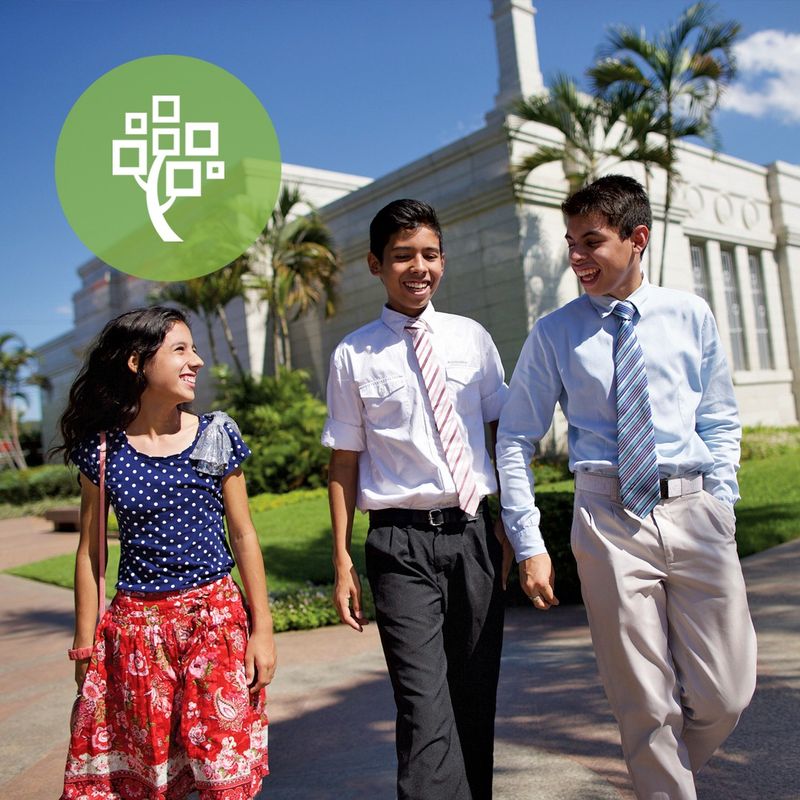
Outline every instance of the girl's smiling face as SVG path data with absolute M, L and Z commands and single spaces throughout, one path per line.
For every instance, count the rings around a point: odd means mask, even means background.
M 190 329 L 182 322 L 178 321 L 173 324 L 156 353 L 144 367 L 144 373 L 147 383 L 147 392 L 154 396 L 173 399 L 178 403 L 194 400 L 196 376 L 204 363 L 196 351 Z

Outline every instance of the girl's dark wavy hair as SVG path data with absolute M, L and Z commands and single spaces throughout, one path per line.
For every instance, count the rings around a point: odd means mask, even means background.
M 85 361 L 70 390 L 67 406 L 58 423 L 63 443 L 51 452 L 63 452 L 65 463 L 80 443 L 99 432 L 124 429 L 137 415 L 140 409 L 141 396 L 147 384 L 144 369 L 160 347 L 167 334 L 177 321 L 188 325 L 185 315 L 177 309 L 161 306 L 155 306 L 126 312 L 108 322 L 90 348 Z M 135 374 L 128 366 L 129 357 L 134 354 L 138 355 L 138 365 Z

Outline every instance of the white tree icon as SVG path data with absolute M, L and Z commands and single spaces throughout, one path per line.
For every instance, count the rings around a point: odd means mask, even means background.
M 180 125 L 180 95 L 153 95 L 151 121 L 148 127 L 148 112 L 129 112 L 125 114 L 125 135 L 136 138 L 113 140 L 112 176 L 133 176 L 145 195 L 148 214 L 155 230 L 164 242 L 182 242 L 181 237 L 170 227 L 164 216 L 178 197 L 201 197 L 201 172 L 204 165 L 206 180 L 219 180 L 225 178 L 225 164 L 222 160 L 202 161 L 197 158 L 211 158 L 219 156 L 219 125 L 215 122 L 186 122 L 182 132 Z M 162 167 L 166 167 L 165 182 L 166 200 L 162 203 L 158 192 Z M 194 160 L 181 160 L 181 156 L 195 157 Z

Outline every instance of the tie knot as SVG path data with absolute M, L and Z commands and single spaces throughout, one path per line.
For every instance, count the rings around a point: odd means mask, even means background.
M 420 319 L 416 318 L 409 318 L 406 322 L 404 327 L 405 329 L 413 332 L 418 331 L 425 330 L 425 325 Z
M 636 310 L 632 303 L 625 301 L 618 301 L 612 310 L 612 313 L 625 321 L 630 321 L 633 317 Z

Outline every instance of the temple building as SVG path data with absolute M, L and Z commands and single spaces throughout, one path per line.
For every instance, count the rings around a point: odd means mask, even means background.
M 578 295 L 579 288 L 567 261 L 561 204 L 569 188 L 560 162 L 534 170 L 522 191 L 515 191 L 509 168 L 535 146 L 560 143 L 562 134 L 546 125 L 520 122 L 506 113 L 511 100 L 545 91 L 536 50 L 535 11 L 530 0 L 491 0 L 499 66 L 498 92 L 481 129 L 375 180 L 284 164 L 283 181 L 297 186 L 319 210 L 330 229 L 343 264 L 339 309 L 331 319 L 313 313 L 291 324 L 292 365 L 308 370 L 315 390 L 324 392 L 330 353 L 344 334 L 376 317 L 384 296 L 381 284 L 367 271 L 368 225 L 378 208 L 401 196 L 424 199 L 438 210 L 443 228 L 448 269 L 434 301 L 437 309 L 474 317 L 492 333 L 509 377 L 526 335 L 537 318 Z M 800 418 L 800 167 L 780 161 L 764 167 L 692 144 L 680 143 L 678 170 L 682 177 L 669 214 L 664 285 L 703 295 L 713 309 L 727 352 L 743 424 L 792 425 Z M 122 274 L 94 259 L 78 269 L 81 285 L 73 297 L 74 329 L 40 347 L 41 371 L 50 378 L 53 389 L 42 398 L 43 438 L 48 445 L 86 346 L 107 320 L 124 310 L 146 304 L 154 285 Z M 266 309 L 263 303 L 236 299 L 227 309 L 239 352 L 254 375 L 269 369 L 270 349 L 266 344 Z M 644 268 L 660 263 L 664 215 L 665 178 L 658 169 L 649 180 L 655 227 Z M 643 166 L 627 162 L 612 168 L 646 182 Z M 207 352 L 202 324 L 192 326 L 199 350 Z M 207 407 L 210 396 L 198 392 L 197 408 Z M 559 446 L 559 425 L 547 446 Z

